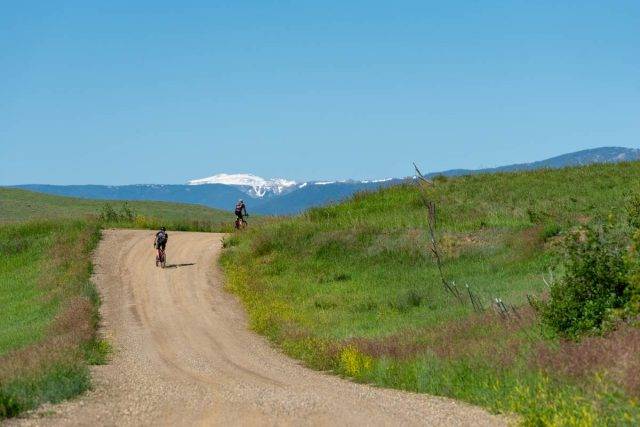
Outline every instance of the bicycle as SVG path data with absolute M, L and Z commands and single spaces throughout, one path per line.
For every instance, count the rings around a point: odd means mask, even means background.
M 243 218 L 238 217 L 235 221 L 235 229 L 238 230 L 246 228 L 248 225 L 247 221 Z M 249 216 L 247 215 L 246 215 L 247 217 Z
M 166 264 L 166 254 L 164 249 L 162 248 L 157 248 L 158 254 L 157 252 L 156 259 L 156 267 L 160 266 L 161 268 L 165 268 Z

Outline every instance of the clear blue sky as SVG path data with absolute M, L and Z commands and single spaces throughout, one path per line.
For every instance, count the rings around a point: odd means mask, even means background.
M 339 1 L 154 1 L 20 1 L 3 3 L 0 18 L 0 184 L 37 183 L 177 183 L 222 172 L 249 172 L 264 176 L 299 179 L 379 178 L 410 175 L 412 160 L 430 171 L 461 167 L 473 168 L 536 160 L 571 151 L 600 146 L 640 147 L 640 1 L 625 1 Z

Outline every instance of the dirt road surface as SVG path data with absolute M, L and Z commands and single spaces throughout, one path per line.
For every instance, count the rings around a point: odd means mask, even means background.
M 236 299 L 223 290 L 223 279 L 216 262 L 221 250 L 221 234 L 171 232 L 167 252 L 167 269 L 161 269 L 154 266 L 153 232 L 132 230 L 107 230 L 96 254 L 96 273 L 94 279 L 102 295 L 103 335 L 113 344 L 114 352 L 108 365 L 93 368 L 94 388 L 84 396 L 62 404 L 45 406 L 23 418 L 9 421 L 9 425 L 356 425 L 505 425 L 505 420 L 478 408 L 448 399 L 384 389 L 358 384 L 327 374 L 310 370 L 272 348 L 263 338 L 247 330 L 244 312 Z

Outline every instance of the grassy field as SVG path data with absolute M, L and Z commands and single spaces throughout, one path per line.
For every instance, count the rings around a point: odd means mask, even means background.
M 157 228 L 164 224 L 170 230 L 219 231 L 231 230 L 233 214 L 200 206 L 155 202 L 104 202 L 47 195 L 14 189 L 0 188 L 0 308 L 0 419 L 14 415 L 45 402 L 56 402 L 78 394 L 90 387 L 89 364 L 104 363 L 109 345 L 97 338 L 99 296 L 90 280 L 92 266 L 91 255 L 100 237 L 101 228 L 114 227 Z
M 310 366 L 382 386 L 454 397 L 500 412 L 520 414 L 525 425 L 636 425 L 640 420 L 640 343 L 638 328 L 622 327 L 613 333 L 576 342 L 564 341 L 543 326 L 527 302 L 527 295 L 545 294 L 544 273 L 550 281 L 549 269 L 558 271 L 556 249 L 564 234 L 579 224 L 597 220 L 614 221 L 623 215 L 625 194 L 639 190 L 640 162 L 520 173 L 437 178 L 431 194 L 437 205 L 438 242 L 442 250 L 445 275 L 456 282 L 468 302 L 466 284 L 487 309 L 477 313 L 469 303 L 459 303 L 443 289 L 429 244 L 425 209 L 416 185 L 408 184 L 357 196 L 340 205 L 312 209 L 303 214 L 228 237 L 222 263 L 228 278 L 228 288 L 240 296 L 249 311 L 252 327 Z M 503 319 L 490 308 L 496 297 L 516 309 Z
M 86 390 L 90 384 L 87 363 L 103 363 L 106 346 L 96 337 L 99 297 L 89 279 L 91 272 L 90 254 L 100 238 L 98 222 L 70 221 L 33 222 L 0 226 L 0 305 L 4 308 L 0 312 L 0 418 L 13 415 L 46 401 L 56 402 Z
M 114 201 L 104 201 L 57 196 L 17 189 L 0 187 L 0 223 L 47 219 L 74 219 L 98 216 L 103 212 L 105 206 L 111 206 L 115 211 L 120 211 L 124 202 Z M 234 218 L 233 213 L 209 208 L 204 206 L 161 202 L 137 201 L 127 201 L 127 206 L 137 215 L 137 221 L 122 221 L 121 226 L 127 226 L 126 222 L 131 222 L 131 226 L 137 226 L 141 228 L 154 228 L 161 223 L 172 229 L 188 229 L 229 230 Z

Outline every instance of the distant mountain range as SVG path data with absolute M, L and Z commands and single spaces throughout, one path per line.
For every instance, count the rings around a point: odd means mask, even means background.
M 614 163 L 640 160 L 640 149 L 620 147 L 600 147 L 602 148 L 589 149 L 561 155 L 544 160 L 527 163 L 515 164 L 504 166 L 474 170 L 462 169 L 455 169 L 442 172 L 440 174 L 451 176 L 465 175 L 479 173 L 490 173 L 520 171 L 548 168 L 552 169 L 598 163 Z
M 359 191 L 373 190 L 399 183 L 411 178 L 394 178 L 370 181 L 321 181 L 299 182 L 283 179 L 266 179 L 249 174 L 219 174 L 206 178 L 190 180 L 187 184 L 167 185 L 153 185 L 145 184 L 116 186 L 94 185 L 69 185 L 65 186 L 36 184 L 20 185 L 14 187 L 52 194 L 96 199 L 117 200 L 155 200 L 199 204 L 222 209 L 232 209 L 238 199 L 245 199 L 250 212 L 265 214 L 291 214 L 300 212 L 308 208 L 342 200 Z M 566 154 L 541 161 L 477 170 L 458 169 L 429 173 L 430 176 L 440 175 L 453 176 L 482 173 L 506 172 L 547 168 L 557 168 L 598 163 L 609 163 L 640 160 L 640 149 L 617 147 L 603 147 Z

